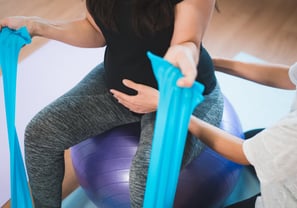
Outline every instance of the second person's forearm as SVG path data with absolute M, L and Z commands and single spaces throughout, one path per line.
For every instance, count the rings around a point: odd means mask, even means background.
M 243 140 L 232 135 L 222 130 L 203 121 L 193 116 L 191 116 L 191 118 L 189 126 L 189 130 L 194 136 L 198 138 L 208 146 L 212 149 L 231 161 L 241 164 L 249 164 L 249 163 L 243 151 L 242 144 L 243 144 Z

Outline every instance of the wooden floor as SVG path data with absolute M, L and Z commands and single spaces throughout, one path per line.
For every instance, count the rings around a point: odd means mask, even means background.
M 290 64 L 294 63 L 297 58 L 297 0 L 218 0 L 220 13 L 215 12 L 205 36 L 204 41 L 205 46 L 213 56 L 217 56 L 232 57 L 240 51 L 244 51 L 265 60 L 277 63 Z M 84 7 L 84 0 L 0 0 L 0 18 L 13 15 L 34 15 L 54 19 L 66 19 L 75 18 L 83 15 Z M 45 39 L 35 38 L 33 43 L 23 49 L 20 55 L 21 60 L 31 53 L 47 41 Z
M 291 64 L 297 61 L 297 0 L 218 0 L 220 12 L 215 12 L 205 35 L 204 44 L 212 56 L 232 57 L 242 51 L 274 63 Z M 62 20 L 80 17 L 84 14 L 84 0 L 0 0 L 0 19 L 6 16 L 18 15 L 23 16 L 31 15 L 58 20 Z M 34 38 L 32 43 L 23 48 L 20 55 L 20 61 L 27 57 L 48 40 L 43 38 Z
M 215 12 L 213 18 L 206 34 L 204 42 L 206 47 L 213 56 L 217 56 L 232 57 L 240 51 L 243 51 L 268 61 L 276 63 L 291 64 L 297 61 L 297 0 L 218 0 L 219 5 L 221 12 L 219 13 Z
M 215 12 L 204 38 L 204 45 L 209 51 L 211 55 L 216 56 L 232 57 L 239 52 L 243 51 L 268 61 L 277 63 L 290 64 L 294 63 L 297 58 L 297 0 L 218 0 L 220 13 Z M 79 17 L 84 14 L 84 0 L 0 0 L 0 19 L 6 16 L 19 15 L 25 15 L 40 16 L 52 19 L 67 19 Z M 22 60 L 47 41 L 41 38 L 35 38 L 31 44 L 27 46 L 21 51 L 20 60 Z

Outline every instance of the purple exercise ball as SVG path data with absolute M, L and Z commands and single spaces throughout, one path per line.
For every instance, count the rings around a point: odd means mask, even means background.
M 130 208 L 129 187 L 129 172 L 133 157 L 136 151 L 139 140 L 140 128 L 139 123 L 134 123 L 121 126 L 87 140 L 71 148 L 71 153 L 74 169 L 80 184 L 89 198 L 97 207 L 112 208 Z M 236 164 L 224 158 L 208 148 L 205 148 L 199 156 L 181 171 L 175 198 L 174 207 L 179 208 L 204 208 L 221 207 L 235 186 L 242 166 Z M 243 134 L 240 121 L 231 103 L 225 97 L 223 118 L 221 124 L 222 129 L 236 136 L 243 138 Z

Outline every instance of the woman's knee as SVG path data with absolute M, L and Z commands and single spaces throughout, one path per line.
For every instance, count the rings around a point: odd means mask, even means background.
M 41 134 L 41 126 L 40 126 L 42 122 L 38 119 L 33 118 L 27 125 L 25 129 L 25 138 L 24 143 L 25 141 L 25 146 L 26 146 L 31 143 L 35 143 L 38 142 L 38 138 L 43 138 L 39 135 Z
M 48 117 L 45 112 L 40 112 L 28 123 L 25 129 L 25 139 L 24 137 L 25 148 L 30 147 L 48 147 L 58 145 L 58 144 L 53 141 L 52 142 L 53 138 L 56 138 L 55 134 L 59 134 L 55 125 L 57 125 L 52 122 L 49 122 Z

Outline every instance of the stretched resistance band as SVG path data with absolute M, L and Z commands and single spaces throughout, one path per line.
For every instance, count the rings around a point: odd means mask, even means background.
M 160 96 L 157 113 L 150 160 L 144 200 L 144 208 L 168 208 L 173 207 L 174 199 L 185 145 L 190 117 L 195 107 L 203 101 L 202 93 L 204 89 L 203 85 L 197 82 L 190 88 L 184 88 L 177 86 L 177 80 L 182 77 L 180 70 L 165 60 L 148 52 L 148 56 L 152 64 L 153 70 L 158 83 Z
M 15 125 L 15 114 L 16 92 L 16 88 L 17 66 L 19 53 L 22 47 L 26 44 L 31 43 L 31 38 L 26 28 L 24 27 L 18 30 L 12 30 L 6 27 L 3 27 L 0 32 L 0 66 L 2 70 L 3 82 L 5 104 L 7 127 L 9 144 L 10 154 L 10 171 L 11 193 L 11 208 L 29 208 L 33 207 L 24 164 L 22 155 L 19 143 Z

